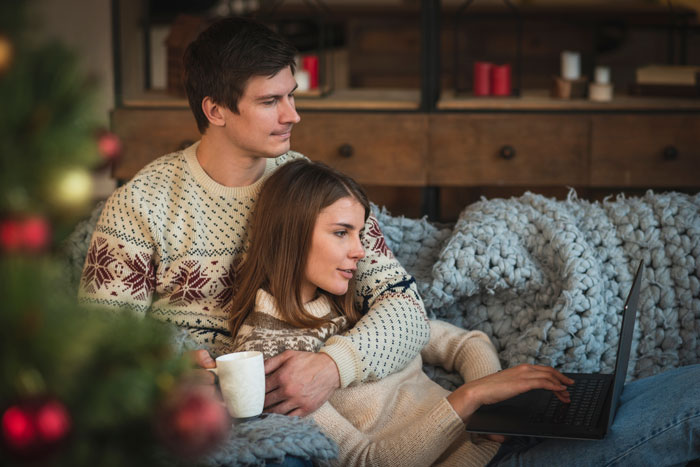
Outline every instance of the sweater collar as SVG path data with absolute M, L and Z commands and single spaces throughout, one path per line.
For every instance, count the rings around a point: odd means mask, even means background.
M 244 196 L 255 197 L 259 191 L 262 184 L 267 177 L 274 171 L 275 165 L 275 158 L 266 158 L 266 166 L 263 175 L 254 183 L 250 185 L 241 187 L 228 187 L 220 184 L 211 178 L 202 167 L 197 158 L 197 151 L 200 141 L 198 141 L 182 151 L 187 165 L 191 174 L 198 183 L 208 192 L 213 195 L 228 197 L 239 197 Z
M 281 320 L 286 320 L 280 315 L 276 301 L 269 293 L 262 289 L 258 289 L 256 297 L 256 310 L 263 312 Z M 319 297 L 312 301 L 305 304 L 304 309 L 310 314 L 315 317 L 320 318 L 327 316 L 331 309 L 328 298 L 324 295 L 320 295 Z

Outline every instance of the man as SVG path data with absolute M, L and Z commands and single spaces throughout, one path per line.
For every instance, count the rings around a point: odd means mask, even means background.
M 225 306 L 230 301 L 236 281 L 236 265 L 245 251 L 248 219 L 262 182 L 279 166 L 302 155 L 289 151 L 292 126 L 300 121 L 294 105 L 295 50 L 284 38 L 259 24 L 240 18 L 227 18 L 208 27 L 188 48 L 184 56 L 186 92 L 201 135 L 201 141 L 182 151 L 164 156 L 147 166 L 109 198 L 93 235 L 81 281 L 80 298 L 85 303 L 129 308 L 184 327 L 204 349 L 196 353 L 197 362 L 205 368 L 215 366 L 210 354 L 226 353 L 232 343 Z M 385 376 L 406 366 L 429 340 L 429 326 L 414 283 L 387 248 L 374 218 L 369 218 L 363 241 L 368 256 L 359 263 L 356 278 L 364 316 L 348 334 L 330 339 L 319 353 L 287 351 L 266 362 L 266 411 L 305 416 L 325 402 L 336 388 Z

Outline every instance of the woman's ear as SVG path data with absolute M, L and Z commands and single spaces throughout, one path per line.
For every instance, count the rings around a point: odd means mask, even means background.
M 204 114 L 207 118 L 211 125 L 222 127 L 225 126 L 225 120 L 223 111 L 223 107 L 218 104 L 212 100 L 208 95 L 202 101 L 202 110 Z

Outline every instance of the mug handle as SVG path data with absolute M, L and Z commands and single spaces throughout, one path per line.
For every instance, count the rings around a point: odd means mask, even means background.
M 218 368 L 206 368 L 206 370 L 214 374 L 215 375 L 215 379 L 214 384 L 217 385 L 219 384 Z

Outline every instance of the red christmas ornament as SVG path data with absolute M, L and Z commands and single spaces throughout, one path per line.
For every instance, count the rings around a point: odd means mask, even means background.
M 163 443 L 174 453 L 186 458 L 195 458 L 206 454 L 218 445 L 227 435 L 230 428 L 231 421 L 225 408 L 218 400 L 200 388 L 188 387 L 177 391 L 160 412 L 156 427 L 159 436 Z
M 14 252 L 20 249 L 22 245 L 22 226 L 17 220 L 11 219 L 4 219 L 0 224 L 0 245 L 4 251 L 10 252 Z
M 23 450 L 34 443 L 36 439 L 36 431 L 33 422 L 31 413 L 20 407 L 15 405 L 8 408 L 4 413 L 2 417 L 2 431 L 4 439 L 9 448 L 15 451 Z
M 71 427 L 71 419 L 68 412 L 62 403 L 54 399 L 42 397 L 21 402 L 10 407 L 2 415 L 2 438 L 9 451 L 18 457 L 37 460 L 55 451 L 59 444 L 67 437 Z
M 65 407 L 57 401 L 49 401 L 38 408 L 35 417 L 35 421 L 39 438 L 46 442 L 50 443 L 57 442 L 65 438 L 70 430 L 71 426 L 71 422 L 70 417 Z
M 44 249 L 49 245 L 51 234 L 51 229 L 50 225 L 46 219 L 38 215 L 26 219 L 22 224 L 22 243 L 25 248 L 30 251 L 40 251 Z
M 121 155 L 122 149 L 122 145 L 118 136 L 111 132 L 107 131 L 103 131 L 98 137 L 98 151 L 106 161 L 109 161 L 115 159 Z

